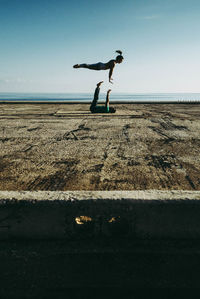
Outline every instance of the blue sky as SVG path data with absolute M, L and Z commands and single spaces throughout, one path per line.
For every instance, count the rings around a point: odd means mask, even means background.
M 92 92 L 97 81 L 105 80 L 104 89 L 111 87 L 114 92 L 130 92 L 134 93 L 159 92 L 200 92 L 199 83 L 200 61 L 200 0 L 120 0 L 113 1 L 105 0 L 99 1 L 91 0 L 0 0 L 0 38 L 1 42 L 0 53 L 0 92 Z M 77 63 L 85 63 L 106 62 L 115 57 L 115 49 L 123 49 L 124 62 L 116 67 L 113 74 L 114 84 L 108 84 L 108 71 L 94 71 L 83 69 L 73 69 L 73 65 Z

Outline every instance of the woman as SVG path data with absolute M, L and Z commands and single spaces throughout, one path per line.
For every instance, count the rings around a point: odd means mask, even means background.
M 113 84 L 112 79 L 113 81 L 112 76 L 113 70 L 115 66 L 116 63 L 120 64 L 123 60 L 124 59 L 122 55 L 122 51 L 118 50 L 116 52 L 120 54 L 116 58 L 111 60 L 106 63 L 98 62 L 100 63 L 92 64 L 77 64 L 72 67 L 75 68 L 85 68 L 95 70 L 105 70 L 109 69 L 109 82 Z

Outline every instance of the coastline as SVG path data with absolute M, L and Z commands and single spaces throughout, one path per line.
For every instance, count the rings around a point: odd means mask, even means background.
M 0 100 L 0 104 L 69 104 L 74 105 L 79 104 L 89 104 L 93 101 L 92 100 L 84 101 L 57 101 L 52 100 L 48 101 L 49 100 L 40 101 L 36 101 L 18 100 Z M 196 100 L 186 101 L 182 100 L 172 101 L 134 101 L 133 100 L 127 101 L 114 101 L 110 100 L 110 103 L 117 105 L 115 104 L 200 104 L 200 100 Z M 97 102 L 101 104 L 105 103 L 105 101 L 100 100 Z

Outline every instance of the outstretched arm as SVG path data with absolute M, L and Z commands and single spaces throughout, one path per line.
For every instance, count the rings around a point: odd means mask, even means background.
M 112 83 L 114 83 L 110 80 L 113 80 L 112 77 L 114 66 L 110 68 L 109 75 L 109 82 Z
M 109 73 L 109 82 L 112 83 L 114 83 L 110 80 L 114 80 L 112 78 L 113 70 L 115 66 L 115 61 L 114 60 L 110 60 L 108 64 L 110 70 Z
M 109 108 L 109 95 L 111 91 L 111 90 L 110 88 L 107 92 L 106 101 L 106 106 L 105 104 L 106 108 Z

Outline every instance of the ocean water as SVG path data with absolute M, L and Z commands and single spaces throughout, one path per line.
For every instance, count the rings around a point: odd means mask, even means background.
M 33 101 L 52 102 L 68 102 L 72 101 L 83 102 L 91 102 L 93 97 L 93 93 L 4 93 L 0 92 L 0 102 L 5 101 L 28 101 L 35 102 Z M 148 93 L 140 94 L 110 93 L 110 101 L 131 102 L 200 102 L 200 93 Z M 98 101 L 105 101 L 106 94 L 101 93 Z

